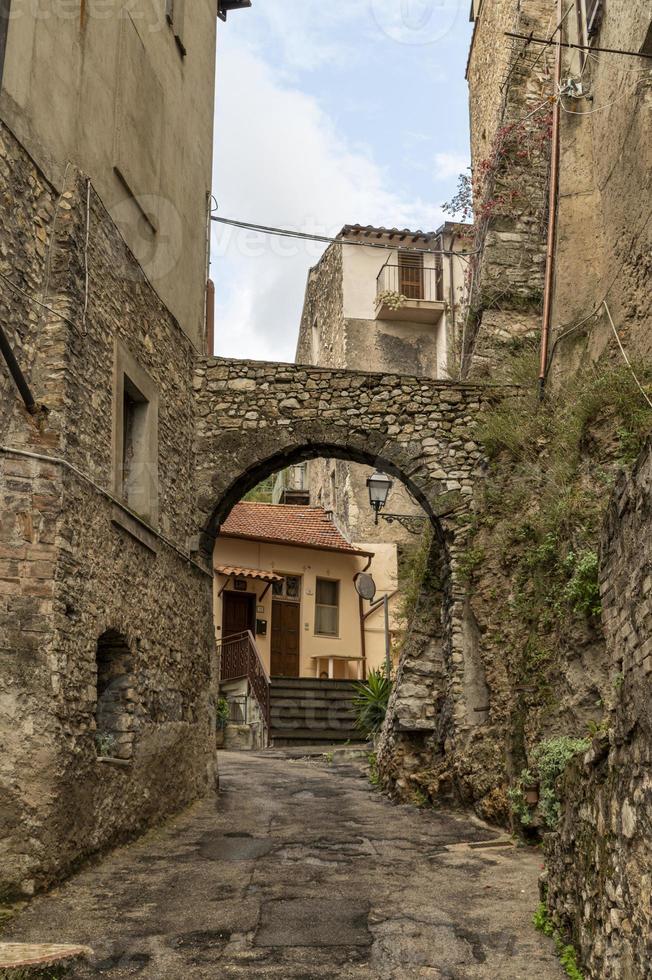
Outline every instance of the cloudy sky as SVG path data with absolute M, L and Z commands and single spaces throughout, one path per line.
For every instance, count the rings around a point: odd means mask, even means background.
M 253 0 L 252 8 L 230 14 L 227 25 L 219 24 L 214 189 L 220 216 L 333 236 L 346 222 L 433 229 L 444 219 L 440 204 L 452 196 L 460 172 L 468 165 L 467 92 L 464 73 L 470 37 L 469 0 Z M 323 246 L 239 231 L 213 224 L 211 275 L 216 283 L 216 354 L 293 361 L 307 270 L 319 259 Z

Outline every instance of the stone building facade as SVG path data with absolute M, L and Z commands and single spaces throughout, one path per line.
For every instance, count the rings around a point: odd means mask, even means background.
M 650 869 L 652 829 L 652 697 L 652 443 L 648 445 L 630 476 L 623 475 L 612 501 L 603 536 L 601 578 L 604 620 L 611 663 L 612 690 L 608 730 L 596 738 L 589 753 L 566 773 L 564 784 L 565 809 L 559 833 L 551 836 L 548 851 L 549 876 L 547 900 L 556 922 L 574 938 L 591 977 L 624 980 L 647 977 L 652 956 L 652 877 Z
M 61 192 L 72 164 L 90 176 L 103 202 L 154 289 L 198 349 L 203 349 L 205 297 L 208 261 L 207 227 L 212 176 L 212 141 L 217 17 L 215 0 L 159 0 L 128 2 L 42 5 L 15 1 L 8 19 L 3 16 L 0 31 L 7 31 L 0 108 L 0 116 L 36 161 L 49 181 Z
M 448 378 L 457 342 L 456 332 L 465 278 L 466 261 L 451 253 L 464 251 L 463 229 L 447 224 L 432 234 L 348 225 L 339 234 L 342 244 L 332 244 L 308 276 L 296 355 L 297 363 L 396 373 L 433 378 Z M 401 524 L 375 523 L 365 482 L 373 470 L 343 460 L 321 459 L 309 463 L 307 479 L 312 503 L 330 510 L 347 537 L 361 544 L 384 543 L 411 544 L 414 535 Z M 413 524 L 418 531 L 422 510 L 399 480 L 394 483 L 384 510 L 417 519 Z M 399 418 L 388 404 L 392 422 Z
M 139 830 L 207 790 L 215 781 L 211 597 L 212 577 L 189 556 L 192 523 L 193 417 L 192 380 L 195 354 L 192 344 L 152 289 L 87 178 L 70 166 L 63 194 L 51 184 L 5 124 L 2 128 L 2 261 L 1 320 L 41 407 L 35 416 L 25 411 L 7 371 L 0 372 L 1 617 L 0 826 L 3 848 L 0 894 L 29 893 L 51 882 L 88 855 Z M 116 372 L 129 370 L 130 357 L 149 381 L 149 412 L 157 405 L 156 505 L 145 519 L 116 490 L 116 413 L 127 405 L 115 405 Z
M 634 56 L 638 52 L 652 54 L 652 12 L 646 0 L 597 2 L 593 29 L 580 31 L 577 17 L 569 17 L 566 37 L 570 42 L 629 51 L 633 56 L 588 52 L 585 56 L 575 51 L 564 51 L 562 81 L 569 94 L 563 97 L 560 127 L 560 178 L 553 319 L 555 371 L 573 370 L 586 359 L 594 360 L 610 350 L 621 360 L 609 317 L 609 312 L 630 359 L 649 362 L 652 355 L 652 308 L 649 285 L 652 238 L 652 61 Z
M 547 36 L 555 23 L 556 0 L 483 0 L 473 6 L 474 29 L 467 67 L 469 89 L 473 203 L 475 215 L 475 256 L 469 286 L 469 303 L 464 322 L 462 372 L 476 377 L 489 373 L 520 340 L 539 335 L 546 252 L 551 103 L 554 52 L 549 48 L 542 50 L 506 36 L 506 32 Z
M 62 6 L 48 12 L 40 5 L 15 4 L 0 20 L 2 88 L 0 98 L 0 325 L 37 403 L 34 413 L 26 410 L 3 360 L 0 375 L 0 790 L 0 895 L 29 894 L 57 879 L 89 855 L 154 823 L 216 785 L 214 700 L 217 679 L 212 622 L 212 570 L 190 554 L 195 539 L 193 372 L 198 350 L 203 348 L 215 58 L 216 5 L 208 0 L 191 6 L 175 3 Z

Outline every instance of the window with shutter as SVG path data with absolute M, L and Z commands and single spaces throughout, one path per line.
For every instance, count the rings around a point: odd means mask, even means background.
M 415 252 L 401 252 L 399 254 L 399 292 L 408 299 L 424 299 L 423 253 Z

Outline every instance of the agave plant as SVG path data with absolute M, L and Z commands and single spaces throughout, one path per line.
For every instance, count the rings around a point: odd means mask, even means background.
M 379 731 L 384 721 L 393 682 L 384 669 L 370 670 L 367 681 L 355 684 L 356 696 L 353 702 L 356 712 L 356 726 L 366 735 L 374 734 Z

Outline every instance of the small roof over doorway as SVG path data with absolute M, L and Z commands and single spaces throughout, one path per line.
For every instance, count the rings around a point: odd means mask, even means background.
M 271 571 L 231 566 L 223 566 L 219 565 L 214 567 L 217 573 L 229 577 L 253 579 L 270 583 L 283 580 L 283 576 L 277 574 Z

